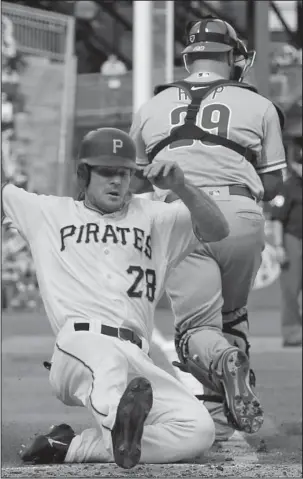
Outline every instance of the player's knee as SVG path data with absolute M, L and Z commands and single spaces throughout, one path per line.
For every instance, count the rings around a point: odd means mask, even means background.
M 215 426 L 210 414 L 205 407 L 205 414 L 202 415 L 197 422 L 196 427 L 196 436 L 200 443 L 199 446 L 201 453 L 208 450 L 212 445 L 215 439 Z
M 199 405 L 200 407 L 196 409 L 196 413 L 192 425 L 192 432 L 191 439 L 189 447 L 189 453 L 192 457 L 197 456 L 201 454 L 210 449 L 215 439 L 215 426 L 213 421 L 209 413 L 205 407 L 201 408 L 202 405 Z

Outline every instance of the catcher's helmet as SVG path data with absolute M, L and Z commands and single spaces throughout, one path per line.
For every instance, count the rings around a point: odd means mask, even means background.
M 97 166 L 103 166 L 107 168 L 127 168 L 133 170 L 141 169 L 136 164 L 136 149 L 135 144 L 128 134 L 121 130 L 114 128 L 99 128 L 86 134 L 81 143 L 78 157 L 77 176 L 80 189 L 82 191 L 88 186 L 90 179 L 90 167 Z
M 233 52 L 233 60 L 235 68 L 232 79 L 241 81 L 244 75 L 253 64 L 255 57 L 255 51 L 248 51 L 244 43 L 239 39 L 237 34 L 233 27 L 228 23 L 218 18 L 207 16 L 201 20 L 189 22 L 186 28 L 186 46 L 182 53 L 186 69 L 188 70 L 186 59 L 187 55 L 193 53 L 200 53 L 203 59 L 203 52 Z

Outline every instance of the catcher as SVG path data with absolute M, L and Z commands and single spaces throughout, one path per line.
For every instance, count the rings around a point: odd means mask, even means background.
M 231 234 L 221 242 L 204 244 L 191 254 L 171 272 L 165 287 L 175 316 L 176 346 L 180 362 L 177 366 L 192 373 L 204 386 L 206 404 L 216 420 L 217 439 L 229 438 L 235 429 L 254 434 L 263 424 L 263 412 L 253 392 L 254 376 L 250 369 L 249 356 L 247 302 L 256 274 L 261 263 L 261 253 L 264 247 L 264 219 L 259 200 L 268 201 L 275 196 L 282 181 L 282 169 L 286 166 L 281 134 L 283 115 L 270 101 L 259 94 L 255 88 L 243 82 L 243 78 L 253 64 L 255 52 L 249 52 L 234 30 L 228 23 L 214 17 L 207 17 L 199 21 L 190 22 L 186 31 L 187 45 L 183 52 L 184 65 L 189 74 L 186 80 L 158 86 L 152 99 L 142 106 L 134 118 L 130 133 L 137 146 L 137 163 L 143 166 L 167 160 L 176 162 L 181 166 L 187 179 L 213 198 L 228 220 Z M 131 186 L 136 194 L 154 190 L 151 184 L 137 174 Z M 176 196 L 172 191 L 155 189 L 154 198 L 169 203 L 175 201 Z M 228 374 L 227 363 L 234 372 L 231 383 L 225 379 Z M 222 402 L 228 421 L 224 418 Z

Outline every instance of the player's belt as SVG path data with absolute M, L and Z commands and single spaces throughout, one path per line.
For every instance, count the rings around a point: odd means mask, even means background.
M 255 199 L 250 190 L 246 186 L 234 185 L 229 185 L 228 187 L 229 193 L 230 195 L 235 196 L 242 196 L 250 198 L 254 200 L 256 200 Z M 169 203 L 178 199 L 177 195 L 174 193 L 169 193 L 166 198 L 164 202 Z M 214 190 L 225 187 L 226 189 L 226 186 L 220 185 L 216 186 L 214 186 L 204 187 L 213 190 Z M 203 186 L 201 189 L 203 190 Z
M 229 187 L 229 191 L 230 195 L 234 195 L 243 196 L 253 199 L 254 199 L 254 197 L 249 189 L 249 188 L 237 185 L 230 185 Z
M 129 341 L 137 346 L 142 350 L 142 341 L 138 335 L 133 331 L 126 328 L 117 328 L 106 325 L 102 325 L 101 328 L 100 333 L 105 335 L 114 337 Z M 74 327 L 75 331 L 90 331 L 90 323 L 74 323 Z M 46 369 L 49 370 L 51 369 L 51 363 L 47 361 L 44 361 L 43 364 Z
M 129 341 L 137 346 L 142 350 L 142 341 L 136 333 L 129 329 L 125 328 L 117 328 L 106 325 L 102 325 L 101 328 L 100 333 L 109 336 L 119 338 L 123 340 Z M 75 323 L 74 326 L 75 331 L 90 331 L 90 323 Z

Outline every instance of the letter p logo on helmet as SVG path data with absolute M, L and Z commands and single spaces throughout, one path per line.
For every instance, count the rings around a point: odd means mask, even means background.
M 116 154 L 118 150 L 119 149 L 123 148 L 123 141 L 120 139 L 118 139 L 114 138 L 113 141 L 113 153 Z
M 81 143 L 79 151 L 79 163 L 84 163 L 91 166 L 107 166 L 115 168 L 129 168 L 133 170 L 139 170 L 139 168 L 136 164 L 136 146 L 134 142 L 126 132 L 115 128 L 106 127 L 93 130 L 86 134 Z

